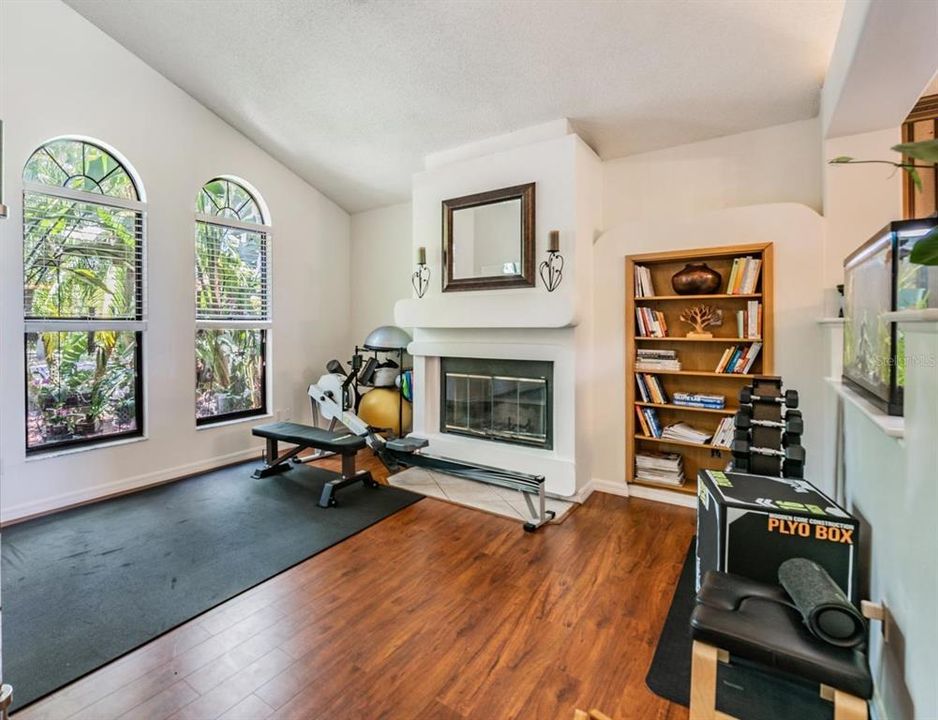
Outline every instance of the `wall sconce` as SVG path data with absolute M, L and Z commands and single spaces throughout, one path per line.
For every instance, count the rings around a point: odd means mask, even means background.
M 559 239 L 560 233 L 556 229 L 549 232 L 549 243 L 547 253 L 547 260 L 541 262 L 539 266 L 539 274 L 546 287 L 548 292 L 552 292 L 558 288 L 563 278 L 564 257 L 559 253 Z
M 422 298 L 428 289 L 431 272 L 429 267 L 426 262 L 426 248 L 422 246 L 417 249 L 417 262 L 416 269 L 412 275 L 412 285 L 416 293 L 418 298 Z

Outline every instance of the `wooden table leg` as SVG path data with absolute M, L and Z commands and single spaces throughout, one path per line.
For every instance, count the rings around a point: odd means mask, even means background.
M 693 643 L 690 706 L 689 720 L 713 720 L 716 716 L 716 686 L 719 649 L 696 640 Z

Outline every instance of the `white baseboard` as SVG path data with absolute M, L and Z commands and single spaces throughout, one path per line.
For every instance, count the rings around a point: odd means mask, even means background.
M 259 457 L 262 450 L 259 446 L 224 455 L 218 456 L 179 466 L 164 469 L 94 486 L 44 499 L 3 508 L 0 512 L 0 525 L 26 520 L 32 517 L 66 509 L 116 495 L 164 483 L 197 473 L 207 471 L 224 465 Z
M 600 492 L 625 497 L 632 497 L 646 499 L 695 509 L 697 505 L 696 497 L 685 493 L 636 485 L 630 485 L 623 481 L 613 481 L 597 478 L 593 478 L 580 492 L 577 497 L 578 502 L 584 502 L 592 492 Z
M 593 492 L 600 492 L 625 497 L 630 496 L 630 490 L 628 484 L 623 481 L 612 481 L 599 478 L 592 478 L 584 490 L 589 490 L 587 496 Z

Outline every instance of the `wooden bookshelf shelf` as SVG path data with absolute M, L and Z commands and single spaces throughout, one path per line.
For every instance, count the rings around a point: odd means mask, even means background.
M 681 405 L 670 403 L 656 403 L 637 401 L 634 404 L 641 407 L 648 407 L 666 409 L 678 411 L 685 411 L 705 413 L 730 416 L 736 414 L 736 408 L 727 408 L 723 409 L 705 408 L 693 406 Z
M 626 479 L 630 483 L 678 493 L 695 494 L 697 472 L 702 469 L 723 469 L 732 457 L 728 448 L 643 436 L 635 409 L 653 408 L 661 427 L 683 421 L 698 430 L 712 434 L 723 419 L 735 414 L 739 389 L 759 375 L 772 374 L 774 354 L 773 303 L 773 248 L 771 242 L 627 256 L 625 264 L 626 416 Z M 762 260 L 754 292 L 746 294 L 679 295 L 665 294 L 643 297 L 636 296 L 635 267 L 646 267 L 655 292 L 671 292 L 671 277 L 690 263 L 705 263 L 722 275 L 724 291 L 735 259 L 747 257 Z M 709 328 L 716 336 L 711 338 L 665 337 L 642 337 L 637 334 L 636 308 L 646 307 L 663 314 L 664 324 L 674 332 L 682 334 L 691 328 L 678 319 L 685 307 L 698 304 L 712 305 L 723 312 L 724 325 Z M 643 402 L 636 389 L 635 374 L 654 375 L 668 397 L 676 392 L 716 394 L 726 397 L 727 408 L 721 410 L 680 405 Z M 635 458 L 639 451 L 654 451 L 681 454 L 686 482 L 683 486 L 635 479 Z M 761 351 L 747 373 L 714 373 L 727 346 L 738 345 L 744 349 L 757 342 L 762 343 Z M 752 300 L 761 303 L 762 338 L 724 337 L 720 333 L 737 333 L 736 311 L 745 311 Z M 639 370 L 636 366 L 637 349 L 674 350 L 682 370 Z
M 637 440 L 667 445 L 671 445 L 699 449 L 714 450 L 729 453 L 730 449 L 721 446 L 717 447 L 713 446 L 708 443 L 702 444 L 663 438 L 658 438 L 650 436 L 646 436 L 641 434 L 637 434 L 633 437 Z
M 675 485 L 666 483 L 659 483 L 643 480 L 636 480 L 632 479 L 631 484 L 658 489 L 663 489 L 685 494 L 696 495 L 696 484 Z
M 634 296 L 635 302 L 673 301 L 706 300 L 745 299 L 758 299 L 762 297 L 762 293 L 755 293 L 751 294 L 721 294 L 699 295 L 661 295 L 646 297 Z
M 678 371 L 668 370 L 633 370 L 633 372 L 637 372 L 645 374 L 668 375 L 679 375 L 694 377 L 728 378 L 749 380 L 757 376 L 755 374 L 719 373 L 711 371 L 696 371 L 682 370 Z
M 752 342 L 762 342 L 762 338 L 747 338 L 725 337 L 700 338 L 676 337 L 667 336 L 665 337 L 640 336 L 636 336 L 634 341 L 669 342 L 719 342 L 733 344 Z

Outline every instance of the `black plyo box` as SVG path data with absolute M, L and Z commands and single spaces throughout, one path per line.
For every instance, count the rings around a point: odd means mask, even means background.
M 696 554 L 696 584 L 699 591 L 703 575 L 709 570 L 719 570 L 767 583 L 778 585 L 777 569 L 787 558 L 802 557 L 815 561 L 826 570 L 851 601 L 857 604 L 857 574 L 859 522 L 807 481 L 731 472 L 701 470 L 698 475 L 697 547 Z

